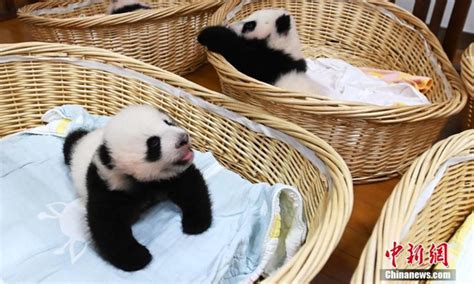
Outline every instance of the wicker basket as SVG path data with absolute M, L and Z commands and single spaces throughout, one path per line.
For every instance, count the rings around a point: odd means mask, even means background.
M 353 200 L 351 176 L 345 163 L 332 147 L 309 132 L 293 124 L 271 116 L 259 113 L 257 109 L 197 85 L 171 73 L 131 58 L 100 49 L 48 43 L 25 43 L 0 46 L 0 137 L 9 134 L 38 125 L 42 114 L 52 107 L 64 104 L 80 104 L 94 114 L 111 115 L 127 104 L 148 103 L 166 111 L 189 131 L 198 150 L 211 151 L 222 164 L 253 182 L 286 183 L 297 187 L 304 197 L 305 213 L 309 228 L 306 242 L 296 255 L 269 280 L 286 282 L 290 280 L 309 281 L 316 275 L 338 243 L 351 212 Z M 244 115 L 253 121 L 245 119 L 236 113 Z M 209 100 L 226 108 L 218 107 Z M 170 90 L 178 91 L 178 95 L 174 94 Z
M 275 115 L 302 126 L 331 144 L 344 158 L 350 169 L 355 182 L 364 182 L 385 179 L 403 172 L 413 159 L 432 144 L 436 140 L 448 117 L 460 111 L 465 104 L 466 98 L 460 79 L 436 38 L 420 20 L 393 4 L 386 1 L 345 1 L 339 0 L 303 1 L 285 1 L 277 0 L 251 1 L 238 10 L 240 0 L 231 0 L 237 9 L 229 10 L 236 15 L 230 21 L 239 20 L 259 9 L 271 7 L 285 8 L 293 15 L 296 21 L 305 56 L 312 58 L 326 57 L 343 59 L 357 66 L 364 66 L 398 70 L 431 77 L 435 81 L 432 88 L 426 95 L 434 104 L 423 106 L 386 107 L 335 101 L 322 97 L 317 98 L 300 93 L 291 92 L 258 81 L 239 72 L 219 54 L 213 53 L 208 54 L 209 61 L 217 70 L 224 93 L 237 99 L 257 106 Z
M 462 68 L 461 77 L 466 88 L 469 96 L 468 102 L 466 107 L 466 111 L 465 128 L 470 129 L 474 129 L 474 42 L 464 51 L 461 62 Z
M 213 20 L 218 21 L 212 17 L 221 5 L 222 1 L 207 0 L 203 1 L 195 0 L 181 0 L 177 1 L 165 0 L 146 0 L 154 9 L 114 15 L 104 15 L 110 0 L 57 0 L 37 3 L 25 6 L 18 10 L 18 17 L 30 27 L 33 38 L 38 41 L 63 43 L 104 48 L 135 58 L 178 74 L 184 74 L 194 71 L 205 59 L 205 53 L 203 48 L 197 43 L 196 38 L 198 32 Z
M 425 269 L 430 267 L 428 258 L 430 244 L 438 245 L 442 242 L 448 241 L 465 219 L 474 209 L 474 130 L 468 130 L 462 133 L 452 136 L 436 144 L 414 161 L 394 190 L 382 210 L 381 215 L 363 252 L 358 266 L 352 279 L 352 283 L 380 283 L 380 269 L 392 269 L 391 260 L 384 256 L 386 250 L 393 248 L 393 242 L 402 243 L 405 247 L 405 252 L 396 259 L 397 269 Z M 465 157 L 465 161 L 448 167 L 437 184 L 427 202 L 421 211 L 415 211 L 418 198 L 428 191 L 427 184 L 434 180 L 435 175 L 446 161 L 454 157 Z M 406 247 L 409 242 L 415 245 L 424 245 L 425 258 L 422 266 L 416 262 L 409 265 L 406 261 Z M 406 224 L 412 224 L 408 228 Z

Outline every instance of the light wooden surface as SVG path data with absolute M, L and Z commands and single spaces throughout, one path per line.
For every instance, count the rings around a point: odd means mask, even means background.
M 353 212 L 347 227 L 337 248 L 319 275 L 313 281 L 313 283 L 329 284 L 334 283 L 349 283 L 353 273 L 358 263 L 359 257 L 369 237 L 382 209 L 383 205 L 398 181 L 398 179 L 392 179 L 387 181 L 365 185 L 358 185 L 354 187 L 354 203 Z M 0 22 L 0 43 L 6 43 L 30 41 L 31 36 L 26 28 L 16 20 L 11 20 Z M 217 76 L 212 66 L 206 64 L 193 73 L 186 76 L 185 77 L 212 90 L 220 91 L 220 87 Z

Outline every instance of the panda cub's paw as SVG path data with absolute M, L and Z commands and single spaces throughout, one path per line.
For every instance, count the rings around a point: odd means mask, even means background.
M 125 271 L 129 271 L 130 272 L 140 270 L 147 266 L 152 260 L 152 256 L 149 251 L 145 246 L 139 245 L 135 245 L 128 248 L 124 254 L 113 259 L 111 259 L 112 264 L 117 267 Z
M 202 215 L 196 215 L 192 216 L 188 216 L 182 220 L 183 231 L 185 234 L 192 235 L 200 234 L 204 232 L 210 227 L 212 222 L 212 218 L 210 215 L 206 216 Z
M 222 26 L 212 26 L 206 28 L 202 30 L 198 36 L 198 42 L 202 45 L 208 47 L 212 51 L 217 51 L 218 47 L 222 45 L 226 44 L 229 39 L 237 37 L 237 34 L 229 28 Z

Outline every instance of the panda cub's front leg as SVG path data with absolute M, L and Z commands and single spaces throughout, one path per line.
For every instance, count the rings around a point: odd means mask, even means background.
M 183 232 L 187 234 L 199 234 L 207 230 L 211 226 L 212 220 L 212 208 L 209 194 L 207 186 L 199 170 L 192 164 L 177 180 L 175 186 L 170 189 L 169 196 L 170 200 L 174 202 L 182 211 L 182 222 Z
M 232 30 L 226 27 L 222 26 L 211 26 L 207 27 L 200 32 L 197 38 L 199 43 L 204 46 L 207 47 L 210 51 L 219 53 L 225 56 L 236 53 L 237 52 L 241 52 L 242 48 L 242 39 Z
M 137 215 L 140 205 L 132 200 L 125 192 L 117 191 L 110 191 L 105 183 L 99 176 L 95 165 L 91 164 L 88 170 L 87 179 L 88 194 L 87 207 L 87 220 L 92 239 L 97 250 L 102 257 L 113 265 L 125 271 L 134 271 L 142 269 L 151 262 L 152 256 L 146 247 L 140 244 L 133 235 L 132 230 L 133 218 Z

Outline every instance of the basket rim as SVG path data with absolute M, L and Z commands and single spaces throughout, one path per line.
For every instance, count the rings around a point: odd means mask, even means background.
M 326 209 L 320 217 L 320 221 L 318 226 L 293 258 L 268 280 L 272 282 L 286 277 L 310 280 L 320 271 L 337 245 L 340 239 L 351 214 L 353 203 L 353 189 L 352 178 L 347 165 L 339 154 L 325 141 L 299 126 L 268 114 L 262 113 L 259 109 L 203 87 L 184 78 L 155 66 L 145 63 L 133 58 L 129 57 L 100 48 L 52 43 L 32 42 L 11 44 L 0 44 L 0 59 L 4 56 L 27 55 L 33 57 L 37 56 L 60 57 L 70 57 L 82 59 L 90 59 L 95 58 L 96 61 L 129 69 L 166 82 L 171 85 L 176 86 L 192 95 L 235 112 L 256 122 L 280 131 L 294 138 L 315 153 L 326 164 L 334 185 L 321 205 Z M 327 249 L 313 249 L 317 247 Z
M 474 128 L 451 136 L 435 144 L 420 156 L 414 160 L 412 164 L 402 177 L 383 206 L 383 208 L 369 239 L 366 244 L 359 260 L 358 265 L 351 279 L 351 283 L 375 283 L 378 279 L 379 271 L 384 252 L 382 247 L 385 242 L 402 241 L 402 228 L 406 225 L 409 218 L 410 212 L 413 212 L 415 202 L 422 192 L 426 183 L 430 181 L 435 174 L 437 169 L 447 160 L 468 149 L 474 149 Z
M 466 91 L 457 73 L 434 35 L 423 22 L 402 8 L 391 2 L 380 0 L 373 0 L 357 1 L 351 0 L 350 2 L 361 2 L 375 5 L 387 10 L 403 20 L 409 23 L 424 36 L 436 58 L 452 89 L 452 98 L 445 100 L 444 102 L 418 106 L 379 106 L 363 103 L 333 100 L 326 97 L 314 95 L 310 97 L 306 94 L 287 90 L 259 81 L 240 72 L 225 59 L 222 55 L 206 50 L 209 63 L 220 73 L 231 74 L 240 81 L 251 84 L 253 89 L 266 94 L 252 97 L 265 103 L 278 103 L 292 109 L 311 115 L 329 115 L 347 118 L 360 118 L 366 120 L 371 120 L 377 123 L 389 123 L 412 122 L 451 116 L 461 111 L 464 107 L 467 101 Z M 240 0 L 232 0 L 234 5 L 232 9 L 236 7 Z
M 463 82 L 467 88 L 467 92 L 471 99 L 471 101 L 474 97 L 474 43 L 471 43 L 465 50 L 462 55 L 461 62 L 461 76 L 463 80 Z
M 16 12 L 19 19 L 28 23 L 44 27 L 67 28 L 86 28 L 99 27 L 114 26 L 126 24 L 133 24 L 151 21 L 165 20 L 169 18 L 180 17 L 222 6 L 225 0 L 203 0 L 201 1 L 193 0 L 193 2 L 180 5 L 176 5 L 161 9 L 154 9 L 140 10 L 132 12 L 111 15 L 105 14 L 99 14 L 83 17 L 59 18 L 50 18 L 32 14 L 35 10 L 56 7 L 56 4 L 70 4 L 80 2 L 82 0 L 69 0 L 65 1 L 59 0 L 51 0 L 44 2 L 39 2 L 23 6 Z

